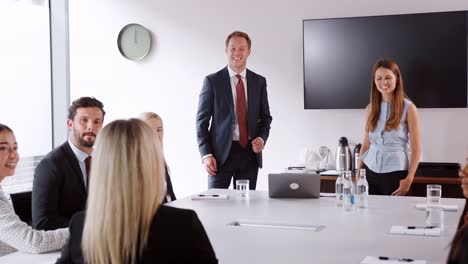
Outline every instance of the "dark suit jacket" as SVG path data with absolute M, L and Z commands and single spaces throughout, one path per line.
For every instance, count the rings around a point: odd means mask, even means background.
M 33 182 L 32 201 L 32 224 L 35 229 L 44 230 L 52 230 L 67 227 L 70 219 L 74 213 L 85 209 L 87 194 L 85 187 L 82 173 L 78 162 L 68 142 L 66 142 L 55 149 L 48 154 L 41 161 L 36 168 Z
M 172 184 L 170 176 L 168 171 L 167 164 L 165 167 L 165 174 L 167 186 L 167 189 L 166 196 L 169 195 L 171 197 L 171 201 L 175 201 L 176 199 L 175 193 L 174 193 Z M 166 197 L 165 197 L 163 203 L 167 203 L 168 202 Z
M 227 159 L 232 144 L 233 128 L 235 121 L 235 112 L 230 78 L 228 69 L 226 67 L 221 70 L 206 77 L 203 86 L 199 99 L 198 111 L 196 119 L 197 135 L 197 139 L 200 153 L 202 157 L 208 154 L 213 154 L 216 159 L 218 167 L 222 165 Z M 253 140 L 257 137 L 261 137 L 266 144 L 269 135 L 270 125 L 272 121 L 272 116 L 270 115 L 265 78 L 247 69 L 246 75 L 247 83 L 248 125 L 249 138 Z M 262 156 L 259 152 L 257 159 L 259 167 L 262 167 Z
M 217 263 L 216 257 L 208 237 L 196 213 L 192 210 L 182 209 L 162 205 L 158 210 L 151 225 L 147 242 L 139 263 L 162 263 L 166 264 L 171 263 Z M 82 240 L 82 235 L 85 218 L 84 212 L 80 212 L 73 217 L 70 226 L 70 236 L 69 240 L 62 250 L 62 254 L 57 263 L 83 263 L 83 258 L 81 246 Z

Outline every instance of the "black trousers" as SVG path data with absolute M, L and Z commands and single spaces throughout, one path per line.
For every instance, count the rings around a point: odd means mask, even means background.
M 231 147 L 230 152 L 227 159 L 222 166 L 218 166 L 217 174 L 213 176 L 208 175 L 208 188 L 217 188 L 228 189 L 232 181 L 234 190 L 235 188 L 235 181 L 241 179 L 249 179 L 249 190 L 255 190 L 257 181 L 258 169 L 259 169 L 256 155 L 252 149 L 251 140 L 245 149 L 241 147 L 238 141 L 233 141 Z
M 369 194 L 376 195 L 391 195 L 394 191 L 398 189 L 400 180 L 406 178 L 408 170 L 390 172 L 388 173 L 377 173 L 371 170 L 363 163 L 363 167 L 366 171 L 366 177 L 369 184 Z

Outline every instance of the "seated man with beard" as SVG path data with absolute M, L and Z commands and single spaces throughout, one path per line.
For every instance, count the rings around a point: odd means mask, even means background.
M 67 125 L 70 131 L 70 136 L 68 141 L 50 152 L 38 165 L 35 171 L 32 195 L 32 224 L 35 229 L 44 230 L 52 230 L 60 228 L 68 227 L 70 219 L 74 213 L 84 210 L 86 206 L 87 192 L 88 188 L 89 170 L 91 163 L 91 155 L 96 137 L 102 127 L 105 113 L 103 109 L 103 104 L 97 99 L 90 97 L 83 97 L 74 101 L 68 110 L 68 116 Z

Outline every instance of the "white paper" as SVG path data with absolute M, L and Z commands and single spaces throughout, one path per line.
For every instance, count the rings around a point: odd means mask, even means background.
M 194 195 L 190 198 L 193 200 L 225 200 L 229 199 L 229 196 L 226 194 L 196 194 L 198 195 Z
M 300 223 L 294 223 L 278 222 L 268 221 L 248 220 L 237 220 L 227 225 L 229 225 L 239 227 L 263 228 L 282 229 L 287 229 L 306 230 L 315 231 L 317 232 L 322 230 L 326 227 L 323 225 L 306 224 Z
M 326 170 L 328 171 L 324 171 L 319 174 L 322 175 L 327 175 L 334 176 L 338 175 L 338 171 L 334 170 Z
M 426 264 L 426 261 L 424 260 L 416 260 L 409 262 L 402 261 L 398 261 L 398 259 L 403 259 L 401 258 L 395 258 L 391 257 L 391 259 L 387 260 L 381 260 L 377 257 L 373 256 L 366 256 L 361 262 L 361 264 L 400 264 L 404 263 L 419 264 Z
M 392 226 L 390 232 L 390 234 L 408 235 L 427 236 L 440 236 L 441 234 L 441 229 L 439 228 L 429 228 L 427 229 L 423 227 L 418 227 L 414 229 L 410 229 L 409 230 L 407 226 Z
M 459 210 L 458 205 L 441 205 L 444 211 L 448 211 L 457 212 Z M 416 209 L 421 210 L 425 210 L 427 206 L 427 204 L 421 203 L 420 204 L 416 204 Z

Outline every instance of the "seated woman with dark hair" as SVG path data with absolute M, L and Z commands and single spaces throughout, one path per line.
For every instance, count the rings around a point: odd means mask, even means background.
M 195 211 L 162 205 L 166 191 L 164 168 L 164 162 L 160 140 L 154 136 L 150 127 L 140 119 L 114 120 L 103 128 L 97 138 L 93 155 L 93 165 L 90 172 L 90 187 L 86 212 L 75 213 L 70 224 L 70 240 L 64 248 L 61 257 L 57 263 L 86 263 L 90 264 L 111 263 L 217 263 L 216 257 L 208 237 Z
M 468 156 L 464 167 L 459 174 L 461 178 L 463 193 L 467 199 L 464 210 L 459 221 L 458 230 L 455 235 L 451 245 L 449 256 L 447 262 L 449 264 L 464 264 L 468 263 L 468 202 Z
M 12 206 L 0 186 L 0 257 L 18 250 L 31 253 L 40 253 L 58 250 L 62 248 L 68 237 L 68 229 L 66 228 L 50 231 L 44 231 L 34 230 L 24 222 L 16 215 Z M 17 144 L 15 136 L 12 130 L 6 125 L 0 124 L 0 183 L 8 176 L 15 175 L 16 166 L 19 160 L 19 155 L 17 149 Z

